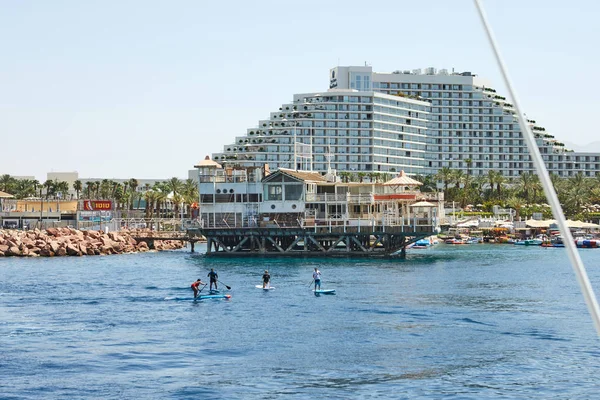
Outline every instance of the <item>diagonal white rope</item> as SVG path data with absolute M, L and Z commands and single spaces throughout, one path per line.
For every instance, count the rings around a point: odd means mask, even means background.
M 507 69 L 502 59 L 492 31 L 480 0 L 474 0 L 477 9 L 500 70 L 519 117 L 519 124 L 546 196 L 548 200 L 564 241 L 567 252 L 598 335 L 600 336 L 600 309 L 582 261 L 577 250 L 572 236 L 568 227 L 560 204 L 551 182 L 550 178 L 531 131 L 521 110 L 520 103 L 508 75 Z

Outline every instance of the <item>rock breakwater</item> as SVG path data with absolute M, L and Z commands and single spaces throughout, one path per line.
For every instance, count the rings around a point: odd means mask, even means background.
M 82 231 L 70 228 L 49 228 L 45 230 L 36 229 L 28 231 L 8 230 L 0 230 L 0 256 L 37 257 L 100 255 L 119 254 L 137 252 L 144 252 L 152 250 L 145 241 L 138 241 L 132 237 L 132 233 L 139 236 L 140 230 L 133 231 L 123 230 L 118 232 Z M 178 249 L 184 247 L 184 242 L 173 240 L 157 240 L 152 242 L 153 249 L 160 250 L 167 250 Z

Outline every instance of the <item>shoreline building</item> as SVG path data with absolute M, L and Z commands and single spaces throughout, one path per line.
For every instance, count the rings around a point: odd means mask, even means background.
M 330 69 L 330 88 L 380 92 L 393 95 L 419 97 L 431 102 L 426 158 L 432 174 L 445 167 L 462 170 L 471 175 L 487 175 L 488 171 L 495 170 L 507 177 L 516 177 L 523 173 L 536 173 L 520 129 L 515 109 L 507 99 L 496 91 L 489 82 L 470 72 L 450 73 L 444 69 L 429 68 L 382 73 L 374 72 L 371 66 L 341 66 Z M 565 148 L 564 144 L 548 133 L 534 120 L 528 120 L 541 154 L 549 171 L 563 177 L 573 176 L 580 172 L 585 176 L 595 176 L 600 169 L 600 153 L 575 152 Z
M 225 165 L 237 165 L 245 167 L 260 166 L 266 163 L 273 169 L 284 168 L 325 172 L 333 170 L 369 175 L 404 171 L 410 175 L 427 173 L 426 157 L 427 129 L 430 104 L 426 101 L 367 91 L 329 89 L 329 91 L 299 94 L 294 95 L 292 102 L 283 104 L 278 111 L 271 112 L 269 119 L 259 121 L 258 128 L 248 129 L 245 136 L 237 136 L 234 143 L 224 146 L 223 152 L 213 154 L 213 160 Z
M 271 112 L 269 119 L 259 121 L 258 127 L 247 129 L 246 135 L 236 137 L 234 143 L 224 146 L 223 151 L 213 154 L 213 160 L 225 165 L 258 166 L 266 163 L 273 167 L 326 172 L 330 169 L 337 170 L 339 174 L 352 173 L 374 179 L 374 175 L 404 171 L 409 175 L 433 175 L 443 168 L 458 170 L 473 176 L 487 175 L 492 170 L 510 178 L 526 173 L 536 173 L 520 129 L 514 107 L 485 80 L 470 72 L 455 73 L 433 68 L 377 73 L 369 66 L 338 66 L 329 71 L 329 91 L 293 95 L 293 102 L 283 104 L 278 111 Z M 533 120 L 528 120 L 541 154 L 549 171 L 563 177 L 571 177 L 581 172 L 585 176 L 595 176 L 600 169 L 600 153 L 573 152 Z
M 385 182 L 341 182 L 333 172 L 323 175 L 314 171 L 300 171 L 284 168 L 270 172 L 268 165 L 245 167 L 219 164 L 207 157 L 197 164 L 200 199 L 198 220 L 187 228 L 188 235 L 195 237 L 201 235 L 207 239 L 207 256 L 250 256 L 254 255 L 295 256 L 392 256 L 399 252 L 401 257 L 407 245 L 439 232 L 441 222 L 444 218 L 444 192 L 421 193 L 419 186 L 423 184 L 400 172 L 397 177 Z

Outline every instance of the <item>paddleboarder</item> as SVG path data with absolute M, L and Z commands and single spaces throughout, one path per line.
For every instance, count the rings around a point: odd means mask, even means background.
M 316 291 L 318 286 L 319 290 L 321 289 L 321 273 L 316 266 L 314 269 L 313 276 L 314 284 L 314 288 Z
M 270 285 L 270 275 L 268 272 L 268 270 L 265 270 L 263 276 L 262 275 L 263 283 L 263 289 L 266 288 L 268 288 Z
M 209 290 L 213 290 L 213 283 L 214 285 L 214 289 L 216 290 L 218 289 L 217 284 L 218 279 L 218 275 L 214 270 L 212 267 L 211 269 L 207 276 L 210 278 L 210 285 Z
M 194 293 L 194 298 L 196 298 L 199 292 L 199 286 L 201 285 L 205 286 L 206 284 L 199 279 L 191 284 L 191 287 Z

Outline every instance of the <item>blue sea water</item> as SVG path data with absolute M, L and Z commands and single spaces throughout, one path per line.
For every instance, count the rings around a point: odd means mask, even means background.
M 274 399 L 278 398 L 383 399 L 598 399 L 600 374 L 600 345 L 564 249 L 502 245 L 440 246 L 425 250 L 410 250 L 406 260 L 352 259 L 211 259 L 185 251 L 74 258 L 0 259 L 0 399 Z M 199 277 L 205 280 L 211 266 L 219 273 L 219 279 L 229 287 L 230 300 L 193 301 L 190 284 Z M 595 289 L 600 291 L 600 249 L 582 249 L 581 254 Z M 336 295 L 315 296 L 311 290 L 311 272 L 316 265 L 323 273 L 323 289 L 336 289 Z M 274 291 L 256 289 L 265 268 L 271 272 Z

